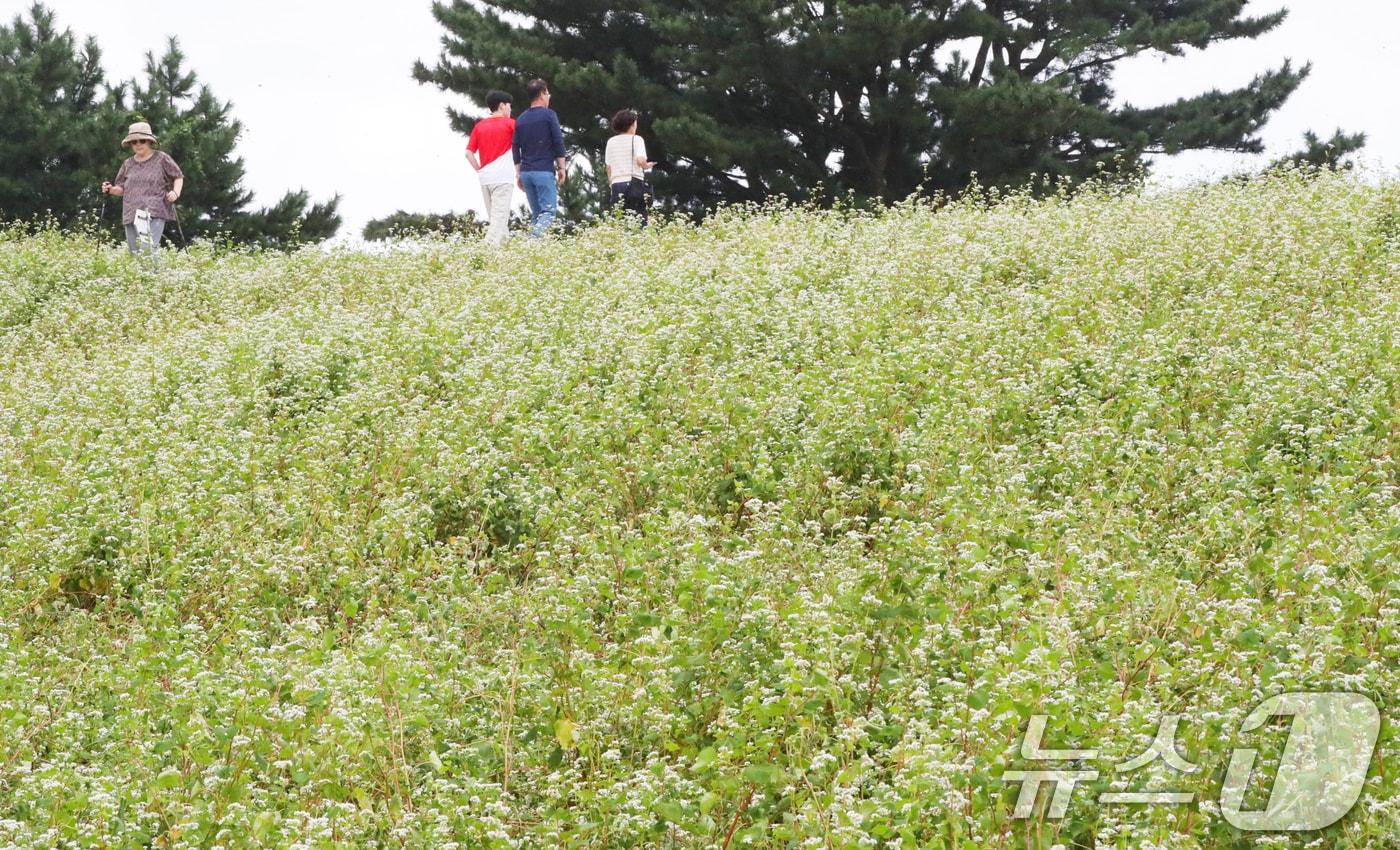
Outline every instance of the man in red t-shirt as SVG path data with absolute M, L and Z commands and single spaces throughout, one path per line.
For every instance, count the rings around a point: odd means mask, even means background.
M 491 112 L 490 116 L 477 122 L 472 128 L 467 146 L 466 159 L 480 179 L 489 222 L 486 239 L 489 244 L 498 247 L 503 244 L 508 232 L 508 223 L 516 176 L 511 152 L 516 121 L 511 116 L 511 96 L 501 91 L 491 91 L 487 97 L 487 106 Z

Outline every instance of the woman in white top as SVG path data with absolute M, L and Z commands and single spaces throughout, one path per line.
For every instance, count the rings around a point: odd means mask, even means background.
M 620 110 L 613 118 L 611 124 L 616 134 L 609 139 L 605 151 L 605 162 L 610 189 L 608 200 L 609 208 L 621 201 L 625 210 L 641 215 L 643 225 L 647 223 L 649 202 L 649 187 L 646 195 L 636 190 L 628 191 L 634 179 L 644 180 L 646 171 L 655 164 L 647 160 L 645 142 L 637 135 L 638 113 L 629 109 Z

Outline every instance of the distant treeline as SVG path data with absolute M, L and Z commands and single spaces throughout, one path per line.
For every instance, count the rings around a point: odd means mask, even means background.
M 576 0 L 566 3 L 531 0 L 443 0 L 432 11 L 445 30 L 439 60 L 413 68 L 416 79 L 478 101 L 492 88 L 520 94 L 530 78 L 546 78 L 570 146 L 596 156 L 610 133 L 605 119 L 623 106 L 638 110 L 649 154 L 661 163 L 655 181 L 658 195 L 674 208 L 698 215 L 720 203 L 763 201 L 775 196 L 816 203 L 896 203 L 912 194 L 957 193 L 973 183 L 998 187 L 1041 185 L 1050 191 L 1091 178 L 1140 176 L 1146 156 L 1200 149 L 1260 152 L 1259 131 L 1310 72 L 1285 61 L 1237 90 L 1207 92 L 1155 107 L 1118 105 L 1111 80 L 1118 64 L 1142 53 L 1176 56 L 1223 41 L 1255 38 L 1280 26 L 1287 11 L 1247 18 L 1244 0 L 1193 2 L 1150 0 L 942 0 L 912 4 L 904 0 L 827 0 L 802 4 L 773 0 Z M 1325 143 L 1313 136 L 1297 158 L 1333 165 L 1363 144 L 1363 137 L 1339 132 Z M 451 126 L 466 133 L 475 119 L 449 109 Z
M 414 78 L 478 102 L 493 88 L 522 95 L 530 78 L 548 79 L 580 179 L 567 182 L 560 202 L 566 225 L 590 220 L 601 212 L 600 154 L 609 132 L 605 119 L 622 106 L 635 108 L 658 169 L 654 179 L 659 200 L 673 212 L 699 217 L 720 204 L 784 198 L 817 205 L 894 203 L 913 194 L 957 193 L 972 185 L 1003 187 L 1033 185 L 1052 191 L 1090 179 L 1133 179 L 1145 173 L 1148 156 L 1200 149 L 1261 152 L 1260 131 L 1311 71 L 1284 61 L 1236 90 L 1207 92 L 1150 108 L 1117 104 L 1111 78 L 1118 63 L 1141 54 L 1177 55 L 1221 41 L 1255 38 L 1280 26 L 1286 10 L 1247 18 L 1244 0 L 1203 3 L 1153 0 L 949 0 L 911 5 L 902 0 L 797 4 L 747 0 L 579 0 L 566 4 L 528 0 L 447 0 L 432 7 L 444 30 L 444 50 L 435 65 L 415 64 Z M 149 53 L 143 79 L 111 82 L 104 75 L 95 39 L 81 43 L 37 4 L 0 31 L 0 219 L 52 218 L 66 225 L 101 213 L 99 185 L 120 163 L 117 135 L 129 121 L 148 120 L 188 177 L 180 212 L 186 238 L 221 236 L 234 242 L 281 246 L 330 237 L 339 228 L 338 197 L 314 204 L 305 191 L 292 191 L 271 207 L 251 210 L 242 161 L 233 154 L 242 126 L 185 64 L 173 37 L 160 58 Z M 1364 136 L 1338 131 L 1327 141 L 1308 133 L 1305 149 L 1287 159 L 1334 167 L 1363 145 Z M 366 227 L 366 239 L 392 231 L 460 229 L 471 221 L 401 212 Z M 476 118 L 448 108 L 450 125 L 465 135 Z

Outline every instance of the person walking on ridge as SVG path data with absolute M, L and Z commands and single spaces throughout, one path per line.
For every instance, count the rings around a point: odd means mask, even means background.
M 488 227 L 484 240 L 493 247 L 500 247 L 507 238 L 511 204 L 515 187 L 515 171 L 511 154 L 516 123 L 512 116 L 512 97 L 503 91 L 491 91 L 485 100 L 491 115 L 477 122 L 472 128 L 466 150 L 467 163 L 479 176 L 488 218 Z
M 539 78 L 528 83 L 527 90 L 531 105 L 516 122 L 513 146 L 513 156 L 517 172 L 517 183 L 525 193 L 532 213 L 531 236 L 537 238 L 544 235 L 556 216 L 559 189 L 566 181 L 566 157 L 561 126 L 556 113 L 549 108 L 550 94 L 547 83 Z
M 608 140 L 605 150 L 606 173 L 609 185 L 608 206 L 613 207 L 620 202 L 624 209 L 639 216 L 644 228 L 648 220 L 651 190 L 646 180 L 646 172 L 656 164 L 648 160 L 645 141 L 637 135 L 639 116 L 635 110 L 625 109 L 615 114 L 611 122 L 615 135 Z
M 131 125 L 121 146 L 134 148 L 133 155 L 122 163 L 114 181 L 103 182 L 101 192 L 123 198 L 122 220 L 130 253 L 137 256 L 144 248 L 154 262 L 166 222 L 175 217 L 174 204 L 182 194 L 184 183 L 183 172 L 173 158 L 155 148 L 157 139 L 148 123 L 138 122 Z

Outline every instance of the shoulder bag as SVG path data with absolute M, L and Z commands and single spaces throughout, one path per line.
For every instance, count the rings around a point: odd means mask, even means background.
M 629 181 L 623 193 L 624 197 L 631 200 L 640 200 L 649 203 L 654 194 L 652 187 L 648 181 L 642 177 L 633 176 Z M 631 162 L 635 167 L 636 159 L 635 135 L 632 141 L 632 157 Z

